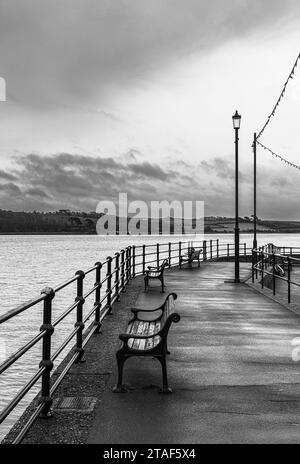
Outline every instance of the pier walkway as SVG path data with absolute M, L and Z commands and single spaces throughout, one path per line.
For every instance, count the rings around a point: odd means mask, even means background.
M 300 317 L 279 304 L 256 292 L 244 283 L 239 285 L 223 282 L 233 276 L 233 263 L 218 262 L 201 265 L 201 269 L 174 269 L 166 274 L 167 291 L 175 291 L 178 295 L 176 310 L 181 316 L 181 322 L 172 325 L 169 335 L 168 377 L 174 395 L 160 395 L 157 391 L 161 383 L 161 370 L 158 360 L 135 358 L 126 361 L 124 373 L 124 383 L 130 388 L 127 394 L 113 394 L 110 389 L 116 381 L 116 366 L 96 408 L 88 439 L 88 443 L 157 443 L 296 443 L 300 443 L 300 365 L 292 360 L 292 340 L 300 335 Z M 164 297 L 156 288 L 145 294 L 141 291 L 135 306 L 155 307 Z M 241 264 L 242 279 L 249 277 L 249 265 Z

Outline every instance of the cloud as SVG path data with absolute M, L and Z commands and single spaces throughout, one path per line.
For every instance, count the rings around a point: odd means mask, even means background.
M 97 203 L 101 200 L 112 200 L 117 201 L 119 192 L 126 192 L 130 200 L 170 200 L 177 199 L 181 200 L 196 199 L 201 200 L 205 195 L 206 183 L 203 179 L 203 175 L 195 176 L 194 167 L 190 165 L 185 174 L 181 174 L 182 164 L 173 163 L 172 169 L 167 165 L 161 166 L 142 159 L 142 155 L 138 151 L 138 158 L 134 163 L 132 157 L 128 158 L 122 157 L 118 159 L 77 155 L 66 153 L 44 156 L 35 153 L 16 157 L 14 166 L 11 170 L 4 171 L 6 178 L 13 177 L 17 180 L 0 186 L 0 195 L 2 208 L 19 209 L 25 210 L 32 209 L 52 210 L 66 208 L 77 210 L 95 210 Z
M 282 190 L 284 190 L 288 188 L 293 188 L 294 182 L 292 178 L 287 177 L 280 175 L 281 176 L 275 175 L 273 175 L 270 179 L 270 183 L 276 188 Z
M 165 172 L 162 168 L 156 165 L 151 164 L 148 162 L 145 162 L 137 164 L 130 163 L 132 164 L 128 164 L 128 167 L 134 174 L 161 180 L 166 180 L 168 176 L 170 173 Z
M 17 177 L 12 174 L 6 172 L 2 170 L 0 170 L 0 179 L 2 179 L 12 181 L 17 180 Z
M 16 157 L 14 167 L 2 172 L 3 178 L 15 178 L 13 182 L 0 183 L 0 200 L 2 209 L 21 210 L 28 211 L 32 210 L 49 211 L 61 209 L 69 209 L 79 211 L 95 211 L 99 200 L 111 200 L 117 202 L 119 193 L 127 192 L 129 201 L 140 200 L 148 202 L 152 200 L 183 200 L 205 201 L 205 215 L 234 216 L 234 163 L 227 157 L 217 157 L 205 160 L 196 165 L 184 161 L 184 168 L 181 160 L 174 159 L 172 165 L 168 162 L 158 165 L 147 160 L 139 151 L 135 163 L 132 157 L 120 157 L 116 159 L 64 153 L 44 156 L 36 153 Z M 297 218 L 298 205 L 297 200 L 300 194 L 300 186 L 294 171 L 279 176 L 275 166 L 274 169 L 268 169 L 268 176 L 263 176 L 258 182 L 259 212 L 260 217 L 277 218 Z M 242 215 L 250 215 L 248 203 L 253 194 L 252 185 L 252 176 L 243 171 L 240 175 L 240 210 Z
M 119 192 L 127 192 L 132 199 L 149 199 L 149 195 L 156 195 L 156 191 L 169 179 L 171 185 L 174 174 L 153 163 L 142 160 L 133 162 L 133 157 L 129 158 L 130 163 L 124 159 L 114 159 L 61 153 L 54 155 L 42 156 L 38 154 L 31 154 L 15 157 L 15 165 L 12 171 L 2 171 L 2 177 L 8 179 L 12 178 L 16 179 L 17 183 L 10 182 L 0 186 L 1 203 L 3 207 L 27 209 L 40 207 L 44 210 L 67 208 L 78 210 L 94 210 L 98 201 L 105 199 L 117 200 Z M 13 199 L 16 195 L 18 199 L 13 207 Z M 19 195 L 23 195 L 22 206 L 19 200 Z
M 205 52 L 233 38 L 239 38 L 270 25 L 275 28 L 278 21 L 284 21 L 299 14 L 300 8 L 298 0 L 229 0 L 212 0 L 208 2 L 197 0 L 88 0 L 46 0 L 42 2 L 34 0 L 1 0 L 0 35 L 1 71 L 7 82 L 9 100 L 35 107 L 46 108 L 69 105 L 85 106 L 93 111 L 94 96 L 100 95 L 104 101 L 109 93 L 114 93 L 117 85 L 132 85 L 142 78 L 194 51 Z M 119 118 L 103 107 L 96 110 L 114 119 Z
M 44 191 L 38 188 L 29 188 L 29 189 L 25 191 L 25 194 L 33 197 L 48 198 L 50 198 Z
M 235 173 L 234 169 L 234 165 L 226 159 L 220 157 L 216 157 L 211 161 L 209 161 L 205 160 L 200 162 L 200 165 L 204 170 L 205 171 L 209 173 L 213 173 L 218 177 L 229 179 L 234 179 Z
M 22 192 L 18 185 L 17 185 L 14 183 L 10 182 L 5 184 L 0 184 L 0 193 L 2 193 L 2 192 L 6 195 L 11 196 L 11 195 L 15 196 L 13 197 L 22 195 Z

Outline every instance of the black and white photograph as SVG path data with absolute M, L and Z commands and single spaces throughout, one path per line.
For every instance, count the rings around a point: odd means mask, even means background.
M 200 463 L 202 445 L 300 444 L 300 0 L 0 0 L 0 451 L 29 450 L 36 458 L 40 447 L 75 449 L 91 462 L 187 461 Z

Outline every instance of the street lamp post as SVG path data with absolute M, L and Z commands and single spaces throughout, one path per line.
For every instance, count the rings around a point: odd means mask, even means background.
M 236 114 L 232 117 L 233 121 L 233 125 L 235 132 L 235 277 L 234 282 L 239 284 L 240 280 L 239 259 L 239 220 L 238 187 L 238 140 L 239 142 L 238 132 L 240 128 L 241 121 L 241 117 L 236 110 Z
M 253 226 L 254 235 L 253 238 L 253 249 L 257 249 L 257 201 L 256 188 L 257 184 L 256 177 L 256 161 L 257 141 L 257 135 L 255 132 L 254 135 L 253 147 L 254 159 L 254 210 L 253 221 L 254 219 Z

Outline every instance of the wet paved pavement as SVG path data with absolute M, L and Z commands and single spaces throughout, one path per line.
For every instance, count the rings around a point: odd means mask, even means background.
M 233 263 L 220 263 L 201 264 L 201 269 L 172 270 L 166 274 L 167 292 L 174 291 L 178 294 L 175 310 L 181 314 L 181 322 L 172 325 L 169 336 L 168 378 L 174 392 L 171 396 L 157 393 L 161 383 L 161 371 L 159 362 L 151 358 L 132 358 L 126 362 L 124 372 L 124 383 L 130 388 L 127 394 L 113 394 L 110 389 L 116 382 L 116 363 L 107 388 L 98 402 L 93 423 L 88 438 L 88 443 L 156 443 L 264 443 L 277 442 L 300 443 L 300 365 L 292 360 L 292 340 L 300 335 L 300 317 L 244 284 L 224 283 L 233 276 Z M 157 288 L 153 288 L 146 294 L 141 292 L 136 306 L 149 308 L 158 306 L 164 297 Z M 243 264 L 240 269 L 244 278 L 250 274 L 247 265 Z

